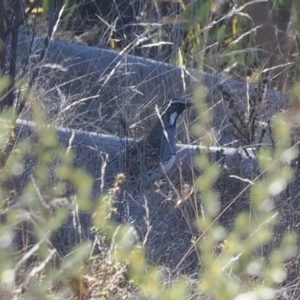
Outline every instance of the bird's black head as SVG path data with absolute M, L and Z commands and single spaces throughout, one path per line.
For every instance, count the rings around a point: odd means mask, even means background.
M 192 105 L 192 104 L 184 99 L 173 99 L 164 106 L 161 111 L 159 115 L 159 119 L 149 133 L 146 140 L 153 142 L 153 140 L 157 140 L 160 144 L 162 141 L 162 136 L 167 138 L 168 144 L 173 146 L 175 149 L 176 133 L 176 122 L 178 117 L 184 110 Z M 176 150 L 172 149 L 173 153 Z M 167 132 L 167 137 L 166 135 Z
M 182 98 L 178 98 L 180 99 L 174 99 L 169 102 L 164 109 L 163 113 L 163 117 L 164 121 L 168 127 L 172 127 L 176 126 L 176 122 L 177 118 L 184 110 L 192 105 L 192 103 Z

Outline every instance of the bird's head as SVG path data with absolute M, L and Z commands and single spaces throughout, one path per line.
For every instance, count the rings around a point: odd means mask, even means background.
M 180 99 L 174 99 L 167 103 L 163 110 L 162 117 L 165 126 L 169 128 L 175 127 L 176 125 L 176 121 L 178 117 L 184 110 L 192 105 L 192 103 L 182 98 L 178 98 Z

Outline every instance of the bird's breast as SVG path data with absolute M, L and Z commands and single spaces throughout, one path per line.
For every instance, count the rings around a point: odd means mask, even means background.
M 174 164 L 176 157 L 176 155 L 174 154 L 170 155 L 169 157 L 162 165 L 164 169 L 165 174 L 166 173 L 169 172 L 169 171 L 172 167 Z

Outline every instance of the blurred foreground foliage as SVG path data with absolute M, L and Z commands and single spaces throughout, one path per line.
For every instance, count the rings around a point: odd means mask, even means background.
M 71 150 L 62 148 L 57 140 L 55 128 L 45 125 L 45 115 L 40 105 L 34 105 L 33 110 L 35 139 L 17 142 L 4 166 L 1 166 L 0 180 L 1 190 L 1 203 L 0 258 L 1 298 L 56 299 L 147 299 L 190 299 L 196 297 L 203 299 L 242 299 L 247 296 L 253 299 L 272 299 L 277 295 L 286 276 L 284 262 L 296 254 L 296 235 L 291 232 L 285 234 L 279 247 L 272 247 L 267 251 L 261 251 L 274 239 L 273 230 L 278 218 L 278 212 L 274 209 L 273 198 L 286 188 L 293 175 L 288 163 L 295 155 L 291 149 L 291 126 L 285 116 L 281 114 L 274 117 L 273 126 L 277 146 L 272 151 L 262 148 L 257 156 L 261 166 L 262 176 L 250 182 L 246 189 L 251 189 L 251 211 L 237 215 L 230 232 L 215 221 L 221 213 L 218 195 L 213 188 L 214 182 L 218 180 L 221 166 L 210 163 L 208 152 L 204 152 L 196 159 L 196 163 L 204 174 L 194 182 L 201 194 L 202 214 L 196 221 L 200 236 L 194 241 L 200 252 L 199 262 L 201 266 L 199 274 L 191 276 L 177 274 L 160 266 L 153 266 L 146 262 L 143 241 L 136 243 L 135 230 L 131 225 L 116 225 L 110 220 L 111 206 L 108 196 L 104 195 L 93 201 L 91 195 L 92 180 L 83 171 L 73 167 L 74 156 Z M 65 257 L 61 257 L 51 243 L 51 236 L 61 227 L 70 211 L 83 211 L 93 215 L 95 239 L 101 250 L 97 255 L 92 252 L 93 241 L 82 241 L 75 245 L 73 251 Z M 7 188 L 7 179 L 16 175 L 25 167 L 24 158 L 28 153 L 28 149 L 34 149 L 33 156 L 38 157 L 39 162 L 31 176 L 31 181 L 23 187 L 18 199 L 10 208 L 9 201 L 14 201 L 16 194 Z M 205 128 L 210 117 L 204 102 L 204 90 L 200 89 L 196 93 L 195 101 L 202 117 L 193 129 L 202 139 L 203 145 L 210 147 L 210 141 L 205 134 Z M 2 113 L 1 132 L 1 149 L 5 148 L 8 136 L 12 134 L 14 115 L 8 111 Z M 76 196 L 66 197 L 67 203 L 54 207 L 52 202 L 67 193 L 70 186 L 74 187 Z M 54 163 L 56 167 L 55 172 L 56 182 L 49 179 L 49 169 Z M 22 241 L 22 249 L 16 242 L 16 238 Z

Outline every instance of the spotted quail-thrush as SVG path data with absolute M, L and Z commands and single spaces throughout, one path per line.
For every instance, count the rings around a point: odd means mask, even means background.
M 131 144 L 122 151 L 108 163 L 106 173 L 106 181 L 109 187 L 114 182 L 117 174 L 124 173 L 126 183 L 146 183 L 150 181 L 154 181 L 159 179 L 171 169 L 175 161 L 176 143 L 176 122 L 178 117 L 186 108 L 191 106 L 192 104 L 184 99 L 173 99 L 163 107 L 161 114 L 158 114 L 158 119 L 154 126 L 148 134 L 137 142 Z

